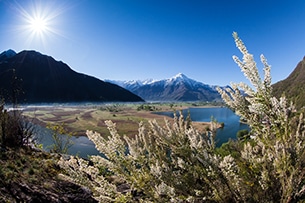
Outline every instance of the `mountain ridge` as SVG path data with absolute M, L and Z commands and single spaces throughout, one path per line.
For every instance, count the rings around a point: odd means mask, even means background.
M 174 76 L 168 79 L 156 80 L 151 79 L 143 80 L 118 81 L 112 80 L 105 80 L 105 81 L 114 83 L 123 87 L 138 95 L 147 101 L 205 101 L 209 102 L 216 101 L 221 101 L 221 97 L 216 89 L 216 86 L 205 84 L 189 78 L 182 73 L 179 73 Z
M 143 101 L 143 99 L 121 87 L 98 79 L 92 76 L 76 72 L 65 63 L 61 61 L 57 61 L 52 57 L 33 50 L 24 50 L 10 57 L 3 57 L 0 61 L 0 94 L 7 101 L 15 102 L 16 96 L 14 91 L 24 92 L 18 95 L 18 103 L 36 103 L 71 102 L 103 102 L 108 101 L 115 102 L 136 102 Z M 0 56 L 6 56 L 6 52 L 2 52 Z
M 284 95 L 287 98 L 295 104 L 297 108 L 301 108 L 305 106 L 305 55 L 302 60 L 297 64 L 295 68 L 290 74 L 288 77 L 272 85 L 273 91 L 274 96 L 278 97 L 278 98 Z

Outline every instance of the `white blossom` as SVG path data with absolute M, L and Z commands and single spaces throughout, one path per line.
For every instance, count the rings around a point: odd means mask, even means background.
M 297 202 L 297 200 L 304 200 L 305 190 L 304 180 L 305 176 L 304 168 L 305 162 L 305 121 L 302 113 L 298 113 L 293 104 L 288 102 L 284 97 L 276 98 L 272 96 L 271 75 L 271 67 L 264 56 L 260 56 L 264 69 L 264 76 L 262 81 L 253 55 L 249 53 L 246 47 L 236 33 L 233 33 L 236 45 L 243 55 L 242 61 L 236 56 L 232 57 L 250 83 L 250 85 L 243 83 L 232 83 L 230 88 L 217 88 L 226 104 L 247 122 L 251 129 L 251 140 L 238 141 L 234 142 L 234 150 L 229 154 L 220 154 L 215 145 L 215 132 L 217 127 L 215 122 L 211 122 L 211 129 L 204 134 L 199 133 L 193 126 L 186 122 L 182 115 L 175 115 L 172 121 L 165 120 L 165 126 L 161 126 L 156 120 L 149 121 L 146 126 L 142 121 L 139 125 L 138 134 L 133 138 L 117 133 L 115 122 L 105 121 L 111 136 L 106 138 L 95 132 L 87 131 L 88 138 L 94 142 L 97 149 L 106 157 L 94 156 L 90 157 L 90 162 L 73 156 L 68 159 L 60 159 L 58 163 L 67 173 L 60 176 L 81 185 L 85 185 L 92 190 L 96 199 L 101 202 L 113 202 L 118 201 L 131 202 L 138 198 L 140 202 L 273 202 Z M 115 185 L 100 173 L 102 169 L 109 171 L 117 178 L 131 187 L 126 194 L 119 193 Z M 133 197 L 132 194 L 141 194 Z

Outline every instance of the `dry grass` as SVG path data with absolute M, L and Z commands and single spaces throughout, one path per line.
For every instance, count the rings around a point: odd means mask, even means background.
M 49 123 L 52 124 L 65 123 L 68 130 L 78 136 L 84 136 L 87 129 L 88 130 L 92 130 L 100 133 L 105 136 L 109 134 L 108 130 L 104 122 L 106 120 L 112 120 L 116 125 L 119 133 L 133 137 L 137 133 L 139 122 L 142 121 L 147 124 L 148 120 L 156 119 L 160 125 L 164 125 L 165 116 L 154 114 L 150 111 L 141 110 L 137 110 L 138 105 L 134 104 L 132 105 L 120 105 L 109 108 L 104 106 L 91 106 L 71 107 L 67 106 L 59 107 L 38 107 L 24 110 L 24 114 L 32 119 L 37 124 L 44 126 Z M 183 105 L 172 107 L 162 104 L 164 105 L 154 105 L 156 111 L 171 111 L 180 110 L 189 107 Z M 209 123 L 193 122 L 193 124 L 198 130 L 203 132 L 208 124 Z M 166 117 L 167 121 L 173 118 Z

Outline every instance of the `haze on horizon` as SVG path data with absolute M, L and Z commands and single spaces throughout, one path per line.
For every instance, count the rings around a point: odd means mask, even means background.
M 259 59 L 260 54 L 264 54 L 272 68 L 271 72 L 273 83 L 286 78 L 303 58 L 305 54 L 305 1 L 299 0 L 290 1 L 286 0 L 258 0 L 254 1 L 234 0 L 147 0 L 77 0 L 73 1 L 65 0 L 0 0 L 0 52 L 11 49 L 17 52 L 24 50 L 35 50 L 67 63 L 73 70 L 104 79 L 118 80 L 157 79 L 170 78 L 178 73 L 182 73 L 195 80 L 212 85 L 228 85 L 231 81 L 235 82 L 246 81 L 231 55 L 241 56 L 234 43 L 232 32 L 236 31 L 254 56 L 258 65 L 262 69 Z

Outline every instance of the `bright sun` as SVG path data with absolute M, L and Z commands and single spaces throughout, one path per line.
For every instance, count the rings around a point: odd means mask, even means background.
M 63 33 L 63 25 L 61 19 L 61 15 L 74 6 L 75 4 L 69 1 L 55 0 L 45 1 L 47 0 L 39 0 L 19 1 L 16 0 L 12 1 L 8 1 L 11 8 L 18 14 L 19 20 L 15 26 L 15 30 L 18 37 L 17 39 L 27 47 L 31 47 L 31 49 L 47 49 L 47 47 L 52 45 L 51 43 L 52 41 L 67 37 Z
M 31 45 L 35 44 L 39 44 L 45 46 L 49 41 L 49 39 L 54 39 L 54 36 L 62 35 L 56 27 L 58 24 L 59 16 L 69 7 L 64 7 L 64 5 L 58 4 L 58 1 L 29 1 L 29 3 L 19 3 L 15 0 L 14 6 L 20 15 L 20 24 L 17 29 L 21 31 L 20 33 L 24 36 L 25 42 L 26 43 Z
M 39 18 L 35 18 L 31 19 L 29 23 L 30 27 L 30 29 L 33 29 L 31 30 L 37 33 L 42 33 L 47 31 L 48 29 L 47 25 L 47 21 L 45 19 Z

